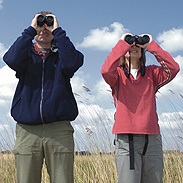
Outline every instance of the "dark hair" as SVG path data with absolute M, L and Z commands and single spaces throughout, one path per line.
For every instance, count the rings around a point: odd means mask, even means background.
M 145 49 L 142 48 L 141 51 L 142 57 L 141 55 L 140 62 L 140 72 L 143 77 L 145 74 L 146 67 L 145 63 L 146 65 L 146 60 Z
M 145 49 L 141 48 L 141 54 L 140 61 L 139 63 L 141 76 L 144 76 L 145 74 L 146 68 L 145 64 L 146 62 Z M 120 66 L 122 68 L 127 78 L 130 76 L 131 64 L 129 63 L 129 67 L 127 66 L 126 61 L 123 56 L 122 58 L 121 56 L 120 63 L 121 61 Z M 131 58 L 129 58 L 129 62 L 131 61 Z

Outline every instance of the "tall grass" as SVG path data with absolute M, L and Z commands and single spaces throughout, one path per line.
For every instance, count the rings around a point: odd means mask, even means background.
M 3 183 L 14 183 L 16 182 L 15 173 L 14 158 L 12 153 L 11 152 L 9 153 L 4 153 L 6 154 L 0 153 L 0 182 Z
M 114 155 L 112 154 L 103 154 L 97 153 L 99 154 L 85 155 L 76 155 L 75 158 L 74 171 L 74 175 L 75 183 L 115 183 L 117 182 L 117 178 L 116 169 L 114 161 Z M 183 169 L 182 171 L 183 163 L 183 154 L 179 152 L 173 151 L 171 152 L 165 152 L 164 155 L 164 175 L 163 182 L 166 183 L 182 183 L 183 181 Z M 2 154 L 1 152 L 0 157 L 0 182 L 3 183 L 16 183 L 15 178 L 16 180 L 15 172 L 14 159 L 12 154 Z M 42 178 L 42 183 L 49 183 L 49 177 L 46 170 L 45 166 L 44 164 Z
M 164 169 L 164 183 L 183 183 L 183 154 L 178 151 L 170 151 L 168 152 L 164 152 L 164 164 L 165 168 Z
M 114 162 L 114 158 L 113 154 L 104 154 L 96 153 L 96 154 L 80 156 L 75 156 L 75 182 L 78 183 L 115 183 L 117 182 L 117 178 L 115 165 Z
M 114 157 L 113 135 L 111 134 L 111 130 L 113 123 L 113 116 L 114 110 L 109 110 L 104 106 L 101 108 L 98 100 L 94 96 L 90 90 L 86 90 L 86 95 L 83 96 L 76 94 L 75 95 L 79 104 L 80 114 L 76 122 L 72 123 L 75 129 L 75 143 L 76 151 L 85 151 L 89 153 L 83 155 L 79 154 L 75 155 L 74 170 L 74 175 L 75 183 L 117 183 L 117 176 L 115 164 Z M 169 122 L 170 123 L 166 124 L 166 120 L 160 123 L 165 130 L 162 131 L 162 135 L 165 143 L 164 146 L 166 150 L 164 150 L 164 174 L 163 183 L 183 183 L 183 155 L 181 152 L 182 141 L 183 131 L 180 121 L 183 119 L 181 114 L 178 109 L 172 116 L 167 116 Z M 14 129 L 8 129 L 6 125 L 2 125 L 0 121 L 1 128 L 6 133 L 0 134 L 1 139 L 0 144 L 0 150 L 4 150 L 6 146 L 11 151 L 8 153 L 0 153 L 0 183 L 16 183 L 15 168 L 14 161 L 14 157 L 12 151 L 11 152 L 14 142 Z M 44 164 L 42 176 L 42 183 L 49 183 L 49 177 Z M 167 101 L 170 106 L 177 109 L 175 104 L 169 99 L 165 101 Z M 11 121 L 7 118 L 9 126 L 12 126 L 13 121 Z M 179 98 L 180 101 L 183 99 L 180 93 Z M 167 127 L 171 128 L 169 132 L 166 127 Z

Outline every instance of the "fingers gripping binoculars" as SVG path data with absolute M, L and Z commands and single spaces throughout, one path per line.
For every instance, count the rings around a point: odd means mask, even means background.
M 150 39 L 148 35 L 143 35 L 142 37 L 137 35 L 133 36 L 132 35 L 128 35 L 125 37 L 125 41 L 129 44 L 133 44 L 135 41 L 135 44 L 138 44 L 143 45 L 149 42 L 150 40 Z
M 39 15 L 37 18 L 37 25 L 41 27 L 45 24 L 47 24 L 47 26 L 52 26 L 54 21 L 53 16 L 49 16 Z

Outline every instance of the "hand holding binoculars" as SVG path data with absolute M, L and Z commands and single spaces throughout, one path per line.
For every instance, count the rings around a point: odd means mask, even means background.
M 39 15 L 37 18 L 37 25 L 41 27 L 45 24 L 47 24 L 47 26 L 53 26 L 54 20 L 53 16 L 49 16 Z

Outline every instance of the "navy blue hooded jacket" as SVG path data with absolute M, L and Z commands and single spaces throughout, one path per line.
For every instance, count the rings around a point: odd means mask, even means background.
M 19 37 L 5 54 L 3 58 L 7 65 L 16 72 L 16 76 L 19 80 L 14 96 L 11 109 L 11 114 L 15 121 L 25 124 L 34 125 L 59 121 L 66 120 L 72 121 L 76 118 L 78 114 L 78 110 L 76 102 L 71 88 L 70 79 L 74 74 L 83 64 L 83 59 L 84 57 L 82 53 L 76 50 L 70 39 L 66 36 L 66 32 L 59 27 L 52 32 L 54 39 L 55 46 L 53 51 L 51 51 L 44 61 L 41 56 L 35 51 L 33 44 L 33 39 L 37 33 L 35 29 L 31 26 L 24 30 L 21 36 Z

